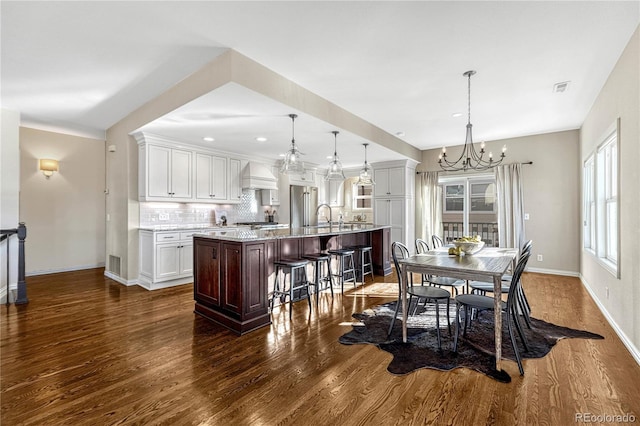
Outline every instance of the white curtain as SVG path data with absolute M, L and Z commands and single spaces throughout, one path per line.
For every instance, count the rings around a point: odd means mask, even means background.
M 516 163 L 496 167 L 496 182 L 498 211 L 499 247 L 521 248 L 526 240 L 525 234 L 523 192 L 522 184 L 521 163 Z
M 431 244 L 431 236 L 435 234 L 442 237 L 442 190 L 438 183 L 438 172 L 425 172 L 420 174 L 421 178 L 422 197 L 422 201 L 421 205 L 422 209 L 421 214 L 421 238 Z

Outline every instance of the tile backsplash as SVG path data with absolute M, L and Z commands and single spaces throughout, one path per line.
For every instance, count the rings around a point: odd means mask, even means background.
M 219 204 L 140 202 L 139 219 L 140 227 L 146 227 L 170 225 L 184 225 L 205 226 L 214 225 L 220 222 L 220 216 L 224 214 L 227 218 L 227 223 L 231 225 L 237 222 L 264 221 L 264 209 L 259 202 L 260 192 L 255 190 L 243 189 L 240 204 Z

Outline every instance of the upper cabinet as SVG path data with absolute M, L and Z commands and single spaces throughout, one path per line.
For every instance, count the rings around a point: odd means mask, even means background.
M 389 168 L 374 168 L 374 180 L 376 183 L 374 189 L 374 197 L 381 197 L 402 196 L 407 195 L 407 188 L 405 183 L 406 167 L 391 167 Z
M 145 176 L 139 180 L 139 186 L 140 198 L 146 200 L 170 200 L 175 201 L 190 200 L 192 196 L 192 180 L 191 176 L 192 166 L 192 152 L 184 150 L 152 145 L 141 145 L 139 153 L 139 169 L 140 177 Z
M 262 189 L 261 192 L 261 205 L 264 206 L 280 205 L 280 193 L 279 189 Z M 270 169 L 275 178 L 276 176 L 278 188 L 280 188 L 280 174 L 279 167 L 273 165 Z
M 289 176 L 289 183 L 292 185 L 313 186 L 313 187 L 317 186 L 316 181 L 316 174 L 315 170 L 311 170 L 307 169 L 303 174 L 293 174 Z
M 196 153 L 195 170 L 195 198 L 199 201 L 207 201 L 214 200 L 227 201 L 228 185 L 228 159 L 224 157 L 220 157 L 208 154 Z
M 241 160 L 232 158 L 229 158 L 229 190 L 228 203 L 240 203 L 241 199 L 242 191 L 242 174 L 241 176 L 242 167 Z
M 166 141 L 157 137 L 140 134 L 135 134 L 139 147 L 139 201 L 209 202 L 229 204 L 240 203 L 242 194 L 241 160 L 210 152 L 206 152 L 195 149 L 181 148 L 172 148 L 172 141 Z

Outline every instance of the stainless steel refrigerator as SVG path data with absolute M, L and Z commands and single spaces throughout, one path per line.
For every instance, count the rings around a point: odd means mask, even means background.
M 318 204 L 318 191 L 316 187 L 290 185 L 290 223 L 292 228 L 311 226 L 316 226 L 318 223 L 316 212 Z

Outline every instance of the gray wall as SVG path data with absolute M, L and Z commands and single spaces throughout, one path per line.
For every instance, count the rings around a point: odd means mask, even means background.
M 636 359 L 640 364 L 640 278 L 640 175 L 638 166 L 640 162 L 640 130 L 639 126 L 640 108 L 640 28 L 635 33 L 609 77 L 581 128 L 580 140 L 581 158 L 583 162 L 599 145 L 606 130 L 619 118 L 620 122 L 619 143 L 619 163 L 620 183 L 619 187 L 620 235 L 620 280 L 614 276 L 600 264 L 597 258 L 589 252 L 581 250 L 581 272 L 583 282 Z
M 579 130 L 566 131 L 487 142 L 487 151 L 500 152 L 503 145 L 507 144 L 507 156 L 505 163 L 533 161 L 534 165 L 523 165 L 523 178 L 525 211 L 531 216 L 525 223 L 526 237 L 534 241 L 532 255 L 527 270 L 550 273 L 579 276 L 580 210 L 579 181 L 580 172 L 579 155 Z M 423 161 L 418 167 L 418 171 L 434 171 L 440 168 L 437 163 L 440 149 L 423 151 Z M 453 157 L 459 147 L 447 149 Z M 543 255 L 543 261 L 536 261 L 538 253 Z M 421 224 L 417 222 L 416 227 L 421 230 Z M 419 192 L 419 179 L 417 179 L 417 187 Z

